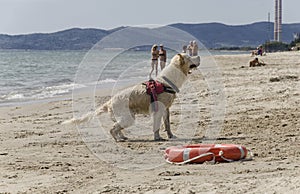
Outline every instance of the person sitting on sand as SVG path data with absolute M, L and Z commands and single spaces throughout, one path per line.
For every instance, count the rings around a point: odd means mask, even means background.
M 267 65 L 263 62 L 260 62 L 258 58 L 257 57 L 255 58 L 249 62 L 249 67 L 263 66 Z
M 167 54 L 165 49 L 164 48 L 163 44 L 160 44 L 160 48 L 159 53 L 160 64 L 161 70 L 163 70 L 165 66 L 167 58 Z
M 155 68 L 156 77 L 158 73 L 158 63 L 159 51 L 157 50 L 157 46 L 155 43 L 152 47 L 151 52 L 152 57 L 151 66 L 152 67 L 151 71 L 149 75 L 149 79 L 151 79 L 151 76 Z
M 262 47 L 261 45 L 259 48 L 258 46 L 257 55 L 258 55 L 262 56 L 263 52 Z
M 263 51 L 263 47 L 262 46 L 258 46 L 260 47 L 257 47 L 257 49 L 252 51 L 251 54 L 251 56 L 260 55 L 260 56 L 264 56 L 267 54 Z

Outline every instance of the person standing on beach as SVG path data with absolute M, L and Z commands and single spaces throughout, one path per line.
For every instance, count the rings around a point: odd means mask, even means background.
M 193 41 L 192 52 L 192 56 L 198 56 L 198 46 L 195 40 Z
M 192 56 L 193 43 L 191 40 L 190 43 L 187 47 L 187 49 L 189 56 Z
M 159 51 L 157 50 L 157 46 L 155 43 L 152 47 L 151 52 L 152 57 L 151 66 L 152 67 L 151 71 L 149 75 L 149 79 L 153 79 L 152 78 L 151 76 L 155 68 L 156 77 L 158 73 L 158 63 Z
M 161 70 L 163 70 L 165 66 L 167 58 L 167 54 L 165 49 L 164 48 L 163 44 L 160 44 L 160 48 L 159 53 L 160 64 Z

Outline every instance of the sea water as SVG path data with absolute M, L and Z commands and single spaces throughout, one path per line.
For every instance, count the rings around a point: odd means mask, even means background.
M 79 51 L 34 51 L 12 50 L 0 50 L 0 103 L 24 101 L 25 100 L 41 99 L 55 96 L 67 93 L 73 88 L 73 78 L 77 67 L 85 54 L 85 52 Z
M 117 84 L 122 85 L 130 84 L 148 79 L 151 68 L 151 54 L 147 51 L 141 51 L 129 50 L 125 51 L 113 50 L 108 50 L 99 52 L 79 51 L 43 51 L 21 50 L 0 50 L 0 106 L 27 101 L 34 101 L 49 98 L 62 96 L 71 93 L 74 88 L 83 88 L 93 86 L 101 86 L 112 87 Z M 213 51 L 212 55 L 225 54 L 232 54 L 232 52 L 219 52 Z M 172 51 L 168 51 L 168 59 L 176 53 Z M 235 55 L 244 52 L 234 52 Z M 153 71 L 153 76 L 156 74 Z

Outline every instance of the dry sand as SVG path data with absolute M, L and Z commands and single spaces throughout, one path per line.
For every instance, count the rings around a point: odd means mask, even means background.
M 196 132 L 190 137 L 186 139 L 191 143 L 198 143 L 205 142 L 205 135 L 211 119 L 210 108 L 210 95 L 206 81 L 200 73 L 192 75 L 190 84 L 197 88 L 196 95 L 198 99 L 187 98 L 183 100 L 174 102 L 171 115 L 171 127 L 179 139 L 178 141 L 158 142 L 153 143 L 150 124 L 146 117 L 138 116 L 138 128 L 146 125 L 149 132 L 144 136 L 137 135 L 128 129 L 126 133 L 132 141 L 110 145 L 117 147 L 129 149 L 128 155 L 132 160 L 124 159 L 123 163 L 135 162 L 136 150 L 153 168 L 147 170 L 140 167 L 138 170 L 119 168 L 118 163 L 109 160 L 103 161 L 98 158 L 110 152 L 118 157 L 123 154 L 100 143 L 94 152 L 101 150 L 101 153 L 94 154 L 86 145 L 76 127 L 60 125 L 62 121 L 72 117 L 73 113 L 71 99 L 5 107 L 0 107 L 0 193 L 300 193 L 300 56 L 300 52 L 286 52 L 284 53 L 272 53 L 260 58 L 268 65 L 263 67 L 248 68 L 248 61 L 252 59 L 250 55 L 216 56 L 215 60 L 219 64 L 223 77 L 226 99 L 226 110 L 223 127 L 215 143 L 232 143 L 244 145 L 254 153 L 254 160 L 250 161 L 229 163 L 188 165 L 178 166 L 164 163 L 161 149 L 170 145 L 183 144 L 180 140 L 181 135 L 178 127 L 183 121 L 188 126 L 195 127 Z M 200 104 L 200 115 L 194 117 L 192 112 L 185 113 L 183 120 L 180 116 L 180 104 Z M 157 150 L 162 160 L 147 158 L 147 150 Z M 103 119 L 104 125 L 108 128 L 111 123 Z M 111 136 L 104 142 L 112 142 Z M 101 97 L 98 102 L 99 104 L 105 100 Z

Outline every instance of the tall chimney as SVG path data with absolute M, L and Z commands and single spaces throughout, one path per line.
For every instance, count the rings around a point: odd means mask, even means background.
M 278 16 L 278 30 L 277 28 L 278 32 L 278 36 L 277 34 L 278 38 L 277 36 L 279 42 L 281 41 L 282 27 L 282 0 L 279 0 L 278 11 L 279 11 Z
M 275 18 L 274 25 L 274 41 L 278 41 L 278 0 L 275 0 L 275 16 L 274 20 Z
M 280 42 L 281 41 L 282 31 L 282 0 L 275 0 L 275 13 L 274 30 L 274 41 Z

